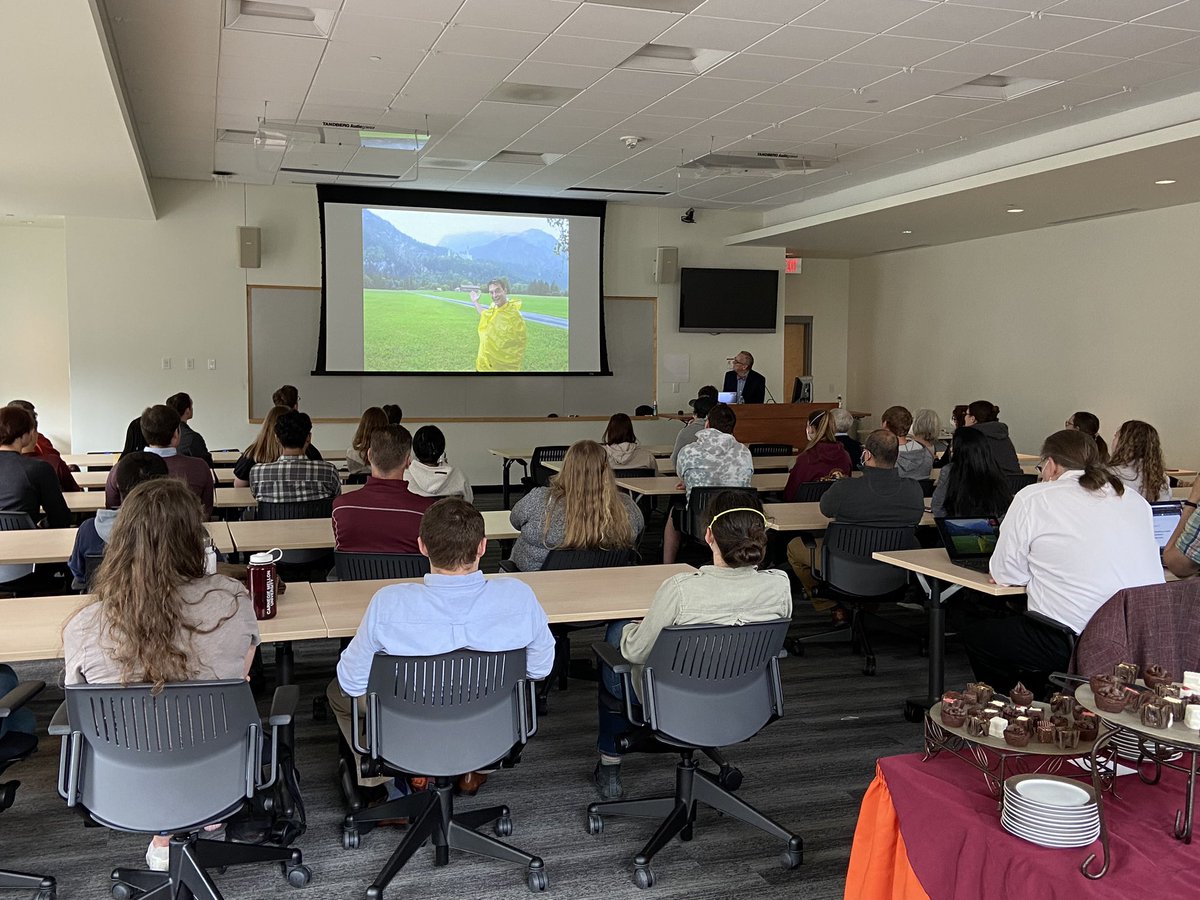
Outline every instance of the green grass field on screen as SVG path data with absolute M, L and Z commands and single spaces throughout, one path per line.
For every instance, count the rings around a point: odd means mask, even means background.
M 478 315 L 470 303 L 469 293 L 452 291 L 397 291 L 368 289 L 363 291 L 364 367 L 366 371 L 474 371 L 478 344 Z M 551 372 L 568 371 L 568 330 L 526 320 L 527 348 L 522 371 Z M 512 297 L 521 301 L 522 314 L 533 312 L 568 319 L 568 297 L 530 296 L 514 293 Z M 465 301 L 468 305 L 445 302 L 439 297 Z M 486 306 L 487 297 L 485 293 L 479 302 Z

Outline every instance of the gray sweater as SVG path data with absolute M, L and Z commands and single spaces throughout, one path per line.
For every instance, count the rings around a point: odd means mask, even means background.
M 532 489 L 515 505 L 510 514 L 510 523 L 522 533 L 514 545 L 511 556 L 512 562 L 522 571 L 535 571 L 541 568 L 551 550 L 560 546 L 565 536 L 566 514 L 560 503 L 551 513 L 548 505 L 550 490 L 547 486 Z M 622 493 L 620 497 L 629 517 L 635 540 L 642 532 L 645 521 L 640 510 L 628 495 Z M 545 521 L 550 514 L 549 530 L 545 532 Z

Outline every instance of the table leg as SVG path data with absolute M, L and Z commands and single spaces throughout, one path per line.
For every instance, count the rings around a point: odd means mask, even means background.
M 504 509 L 510 509 L 511 490 L 510 477 L 510 469 L 514 459 L 505 457 L 503 461 L 502 466 L 502 503 Z
M 1177 813 L 1174 834 L 1177 839 L 1189 844 L 1191 843 L 1196 778 L 1197 774 L 1197 751 L 1187 751 L 1190 759 L 1185 799 L 1185 808 Z
M 275 645 L 276 667 L 277 687 L 293 683 L 294 677 L 294 653 L 291 641 L 277 641 Z M 283 727 L 281 734 L 281 739 L 286 747 L 295 747 L 295 728 L 294 723 Z
M 904 717 L 911 722 L 921 721 L 924 716 L 924 712 L 938 702 L 944 690 L 944 662 L 945 610 L 942 600 L 942 582 L 935 578 L 929 578 L 930 596 L 928 602 L 929 637 L 928 642 L 928 680 L 927 693 L 924 699 L 910 698 L 905 701 Z

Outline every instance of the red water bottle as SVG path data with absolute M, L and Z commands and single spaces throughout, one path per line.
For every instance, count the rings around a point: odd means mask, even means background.
M 256 618 L 261 621 L 274 618 L 277 612 L 276 603 L 277 570 L 276 563 L 282 556 L 282 551 L 277 548 L 269 551 L 255 553 L 251 555 L 248 567 L 248 577 L 249 591 Z

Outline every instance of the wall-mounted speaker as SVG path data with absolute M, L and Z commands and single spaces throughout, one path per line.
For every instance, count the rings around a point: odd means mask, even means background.
M 653 277 L 655 283 L 660 284 L 675 283 L 678 279 L 679 273 L 678 248 L 672 247 L 658 247 L 656 251 Z
M 261 229 L 257 227 L 244 227 L 237 227 L 237 233 L 239 256 L 239 266 L 243 268 L 261 268 Z

